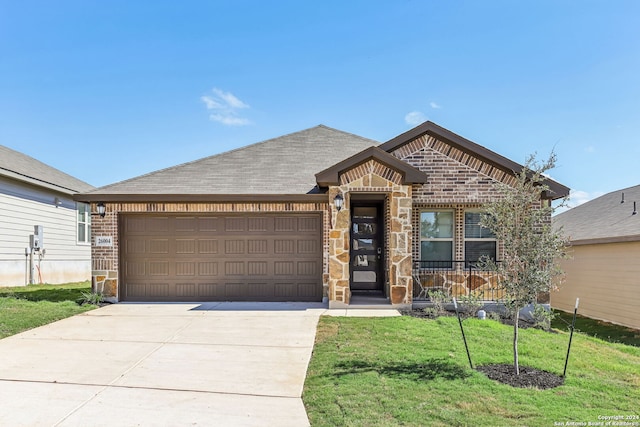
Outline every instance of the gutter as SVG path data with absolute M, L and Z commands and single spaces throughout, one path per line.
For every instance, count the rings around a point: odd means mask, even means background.
M 218 194 L 122 194 L 106 193 L 102 194 L 98 193 L 83 193 L 72 196 L 75 201 L 86 202 L 176 202 L 197 202 L 201 203 L 212 202 L 295 202 L 320 203 L 328 203 L 328 194 Z
M 640 242 L 640 234 L 635 235 L 616 236 L 597 238 L 586 239 L 570 240 L 570 245 L 573 246 L 591 245 L 598 244 L 619 243 L 634 242 Z

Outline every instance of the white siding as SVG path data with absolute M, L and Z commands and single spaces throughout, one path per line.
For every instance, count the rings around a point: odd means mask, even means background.
M 25 248 L 29 248 L 29 236 L 34 233 L 34 225 L 43 225 L 43 241 L 46 254 L 39 264 L 43 283 L 59 283 L 89 279 L 91 272 L 90 245 L 77 243 L 77 224 L 75 204 L 70 195 L 45 190 L 4 178 L 0 178 L 0 286 L 20 285 L 25 283 Z M 54 201 L 57 196 L 63 204 L 56 207 Z M 40 281 L 36 269 L 36 282 Z M 34 257 L 37 265 L 38 256 Z

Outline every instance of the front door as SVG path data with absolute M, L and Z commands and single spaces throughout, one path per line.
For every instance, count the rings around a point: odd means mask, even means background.
M 378 292 L 383 290 L 384 262 L 383 207 L 382 203 L 368 202 L 361 202 L 357 203 L 352 201 L 352 216 L 350 262 L 351 292 Z

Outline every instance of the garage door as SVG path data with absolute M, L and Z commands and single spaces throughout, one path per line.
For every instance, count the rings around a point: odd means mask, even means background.
M 120 243 L 123 272 L 120 300 L 128 301 L 322 301 L 322 224 L 320 214 L 245 214 L 241 215 L 197 216 L 161 216 L 131 215 L 122 217 Z

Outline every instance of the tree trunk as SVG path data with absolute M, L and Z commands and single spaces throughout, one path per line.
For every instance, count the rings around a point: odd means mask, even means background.
M 518 348 L 518 335 L 519 313 L 519 307 L 516 306 L 514 312 L 515 310 L 514 317 L 514 329 L 513 344 L 514 364 L 514 368 L 516 375 L 520 375 L 519 367 Z

